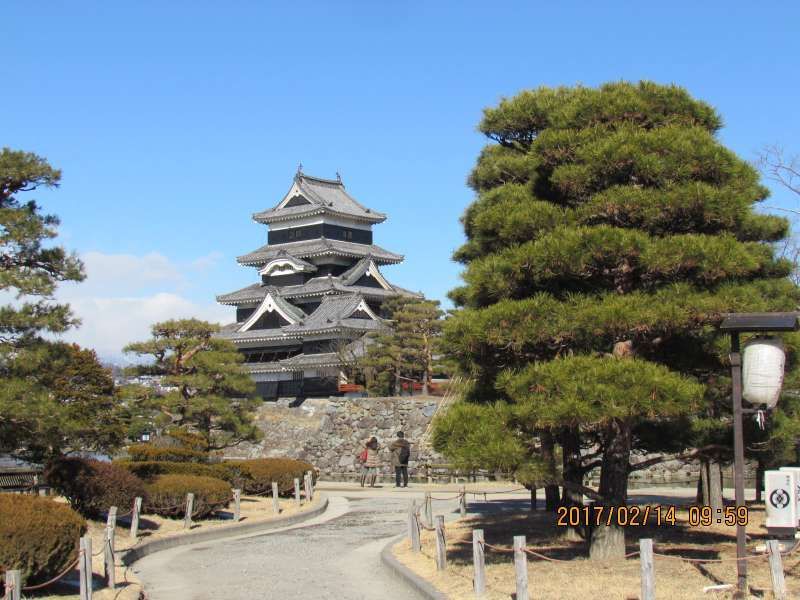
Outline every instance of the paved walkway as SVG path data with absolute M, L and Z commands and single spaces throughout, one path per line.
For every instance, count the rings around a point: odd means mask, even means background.
M 460 486 L 419 486 L 397 490 L 391 485 L 365 490 L 351 484 L 326 483 L 320 487 L 331 499 L 326 513 L 307 522 L 267 533 L 172 549 L 151 555 L 136 563 L 133 568 L 145 585 L 151 600 L 249 600 L 253 598 L 287 598 L 325 600 L 418 600 L 418 596 L 403 582 L 396 579 L 380 562 L 379 553 L 391 538 L 405 531 L 408 505 L 413 497 L 421 504 L 425 488 L 432 489 L 434 496 L 447 497 L 458 491 Z M 630 502 L 688 502 L 695 495 L 692 488 L 650 488 L 631 491 Z M 528 496 L 526 492 L 492 495 L 492 505 L 475 504 L 485 510 L 518 510 Z M 457 500 L 434 501 L 434 513 L 456 518 Z M 488 491 L 510 488 L 506 485 L 479 486 Z M 513 505 L 501 500 L 514 500 Z
M 176 548 L 146 557 L 132 566 L 152 600 L 204 600 L 208 599 L 245 600 L 256 598 L 295 598 L 351 600 L 419 600 L 404 582 L 395 578 L 379 561 L 380 551 L 390 538 L 405 531 L 407 510 L 411 497 L 422 498 L 422 491 L 409 489 L 396 492 L 390 487 L 363 492 L 359 490 L 327 491 L 330 502 L 326 513 L 306 523 L 264 534 Z M 438 513 L 457 509 L 457 502 L 445 503 L 436 502 L 435 508 Z

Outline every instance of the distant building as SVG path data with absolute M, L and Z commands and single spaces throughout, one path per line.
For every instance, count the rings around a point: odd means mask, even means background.
M 386 216 L 363 206 L 348 194 L 340 178 L 329 180 L 309 176 L 298 171 L 288 192 L 275 207 L 253 215 L 255 222 L 268 225 L 267 245 L 238 258 L 240 264 L 257 268 L 261 281 L 242 289 L 216 297 L 219 303 L 236 306 L 236 322 L 223 328 L 221 336 L 232 341 L 245 356 L 245 365 L 256 382 L 258 394 L 264 398 L 322 396 L 339 394 L 339 384 L 346 382 L 341 367 L 349 359 L 363 352 L 363 344 L 358 341 L 367 333 L 386 326 L 380 316 L 383 300 L 398 295 L 421 297 L 386 280 L 380 270 L 381 266 L 400 263 L 403 257 L 373 244 L 372 226 L 385 220 Z

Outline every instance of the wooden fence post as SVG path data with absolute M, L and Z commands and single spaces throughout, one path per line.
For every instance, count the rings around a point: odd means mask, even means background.
M 639 539 L 640 553 L 641 581 L 641 600 L 655 600 L 655 581 L 654 570 L 653 543 L 652 539 L 646 538 Z
M 234 509 L 234 521 L 238 523 L 240 520 L 241 495 L 241 489 L 233 489 Z
M 485 562 L 484 543 L 484 532 L 480 528 L 473 531 L 473 538 L 472 542 L 473 546 L 474 585 L 474 590 L 476 597 L 480 597 L 484 595 L 486 590 Z
M 130 535 L 135 545 L 138 540 L 138 536 L 139 518 L 141 510 L 142 504 L 142 497 L 136 497 L 134 501 L 131 519 L 131 524 Z
M 91 600 L 92 596 L 92 547 L 91 536 L 88 534 L 80 538 L 79 574 L 80 590 L 80 600 Z
M 103 576 L 109 586 L 113 589 L 113 546 L 111 546 L 111 553 L 109 553 L 109 536 L 114 539 L 114 532 L 116 524 L 118 508 L 115 506 L 111 506 L 107 514 L 107 518 L 106 527 L 104 531 L 102 561 L 103 559 Z M 112 572 L 111 576 L 108 572 Z M 108 567 L 110 563 L 112 566 Z
M 20 600 L 21 598 L 22 579 L 21 574 L 21 570 L 9 570 L 5 572 L 5 586 L 4 600 Z
M 273 511 L 276 515 L 280 513 L 279 499 L 278 494 L 278 483 L 273 481 L 271 485 L 272 489 Z
M 436 564 L 438 572 L 446 570 L 446 544 L 444 526 L 444 516 L 437 514 L 435 522 L 436 552 Z
M 412 500 L 409 510 L 408 521 L 409 537 L 411 541 L 412 552 L 420 552 L 421 548 L 420 537 L 420 533 L 415 500 Z
M 114 553 L 115 537 L 115 527 L 113 524 L 105 527 L 104 550 L 103 556 L 104 558 L 104 573 L 107 585 L 111 590 L 115 589 L 115 557 Z
M 306 474 L 309 480 L 309 485 L 312 498 L 315 492 L 314 487 L 313 473 L 310 469 Z
M 299 478 L 294 478 L 294 486 L 295 502 L 297 506 L 300 506 L 301 502 L 300 491 Z
M 186 499 L 186 508 L 184 522 L 184 529 L 190 529 L 192 525 L 192 519 L 194 499 L 194 493 L 188 493 Z
M 432 498 L 430 492 L 426 492 L 424 502 L 425 502 L 424 506 L 425 516 L 426 522 L 428 526 L 433 526 L 432 507 Z
M 516 598 L 519 600 L 526 600 L 529 598 L 528 589 L 527 557 L 525 550 L 526 548 L 526 536 L 514 536 L 513 541 L 516 587 Z
M 780 551 L 780 543 L 776 540 L 769 540 L 767 543 L 767 549 L 769 556 L 770 573 L 772 582 L 773 594 L 775 600 L 786 600 L 787 596 L 783 569 L 782 558 Z
M 460 513 L 462 518 L 466 516 L 467 511 L 467 507 L 466 492 L 465 486 L 462 486 L 461 490 L 461 494 L 459 500 Z
M 312 498 L 311 485 L 311 481 L 309 475 L 305 473 L 304 480 L 304 490 L 306 502 L 311 502 Z
M 115 506 L 110 506 L 107 516 L 107 520 L 106 527 L 109 527 L 116 524 L 118 508 Z

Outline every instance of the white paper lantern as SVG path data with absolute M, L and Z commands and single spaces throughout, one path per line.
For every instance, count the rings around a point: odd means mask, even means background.
M 780 339 L 772 338 L 755 338 L 748 341 L 744 346 L 742 358 L 743 398 L 754 405 L 765 405 L 769 408 L 773 408 L 777 403 L 782 387 L 784 372 L 785 356 L 783 343 Z

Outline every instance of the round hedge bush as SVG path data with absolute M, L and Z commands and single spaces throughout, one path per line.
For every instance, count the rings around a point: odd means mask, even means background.
M 45 471 L 45 478 L 48 483 L 69 501 L 71 506 L 81 514 L 90 518 L 95 518 L 106 512 L 112 506 L 117 506 L 121 514 L 132 507 L 135 497 L 147 497 L 144 482 L 129 471 L 111 463 L 72 457 L 53 460 Z
M 231 499 L 232 493 L 230 484 L 220 479 L 211 477 L 190 475 L 157 475 L 147 486 L 147 499 L 144 512 L 167 517 L 183 517 L 185 513 L 185 505 L 187 493 L 194 493 L 194 501 L 192 514 L 193 518 L 202 518 L 227 505 Z
M 209 464 L 161 461 L 142 461 L 142 462 L 119 460 L 112 463 L 127 470 L 145 481 L 152 481 L 156 476 L 169 474 L 180 475 L 192 475 L 219 478 L 227 482 L 233 487 L 239 487 L 242 480 L 241 470 L 235 461 L 229 461 Z
M 0 494 L 0 575 L 4 574 L 4 569 L 20 569 L 26 585 L 41 583 L 59 574 L 77 557 L 78 540 L 86 531 L 86 522 L 81 516 L 67 506 L 46 498 L 14 494 Z
M 245 494 L 259 494 L 270 490 L 272 482 L 277 482 L 280 495 L 293 493 L 294 479 L 298 478 L 302 482 L 305 473 L 310 470 L 316 480 L 316 472 L 313 465 L 305 461 L 285 458 L 264 458 L 238 461 L 230 461 L 239 467 L 242 476 L 241 485 Z

